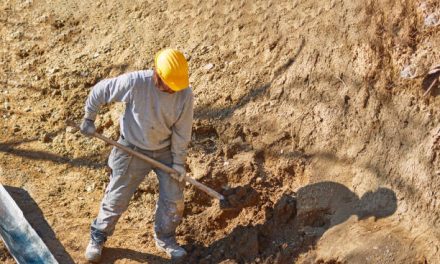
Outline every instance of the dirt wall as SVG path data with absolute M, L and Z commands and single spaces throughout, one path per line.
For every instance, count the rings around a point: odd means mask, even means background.
M 5 1 L 1 3 L 1 107 L 0 180 L 2 184 L 24 189 L 39 207 L 53 234 L 45 240 L 57 239 L 66 249 L 58 257 L 66 263 L 73 260 L 81 262 L 90 223 L 95 215 L 108 179 L 106 160 L 110 148 L 99 141 L 84 137 L 65 126 L 64 119 L 81 120 L 86 95 L 97 81 L 129 71 L 152 67 L 154 55 L 159 49 L 170 46 L 182 49 L 188 57 L 195 98 L 195 119 L 188 163 L 191 175 L 220 192 L 243 185 L 258 192 L 258 202 L 235 212 L 221 212 L 207 196 L 189 186 L 185 192 L 186 204 L 185 219 L 178 231 L 179 240 L 189 251 L 189 260 L 208 263 L 260 262 L 273 263 L 296 262 L 311 263 L 435 263 L 439 258 L 439 139 L 440 134 L 437 88 L 429 96 L 423 96 L 423 77 L 430 67 L 440 63 L 440 34 L 434 20 L 440 8 L 436 1 L 232 1 L 189 1 L 140 1 L 128 2 L 106 1 Z M 150 175 L 140 187 L 108 245 L 104 258 L 107 263 L 164 263 L 167 259 L 155 249 L 151 234 L 154 205 L 157 194 L 154 175 Z M 118 136 L 117 120 L 123 105 L 102 108 L 97 121 L 99 131 L 114 138 Z M 0 253 L 0 261 L 13 262 L 3 249 Z

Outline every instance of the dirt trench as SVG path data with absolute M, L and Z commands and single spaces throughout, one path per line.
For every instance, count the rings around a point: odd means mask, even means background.
M 244 205 L 238 210 L 225 212 L 218 209 L 218 203 L 189 185 L 185 192 L 185 217 L 178 230 L 178 239 L 188 251 L 187 263 L 440 263 L 439 143 L 440 131 L 438 87 L 424 97 L 424 74 L 433 66 L 440 63 L 440 30 L 435 21 L 440 11 L 437 1 L 428 0 L 384 1 L 215 1 L 49 1 L 7 1 L 0 2 L 1 67 L 0 72 L 0 182 L 11 190 L 31 223 L 61 263 L 84 263 L 83 252 L 87 244 L 90 223 L 95 216 L 108 180 L 106 161 L 110 148 L 97 140 L 87 138 L 65 126 L 65 118 L 80 120 L 83 114 L 83 104 L 92 86 L 101 79 L 152 66 L 154 54 L 161 48 L 171 46 L 183 50 L 189 59 L 191 82 L 195 96 L 195 117 L 187 167 L 192 176 L 230 198 L 230 202 Z M 155 175 L 148 175 L 134 196 L 128 210 L 122 217 L 104 252 L 103 263 L 165 263 L 169 261 L 165 255 L 155 249 L 152 234 L 157 187 Z M 104 106 L 97 120 L 100 132 L 114 139 L 118 138 L 118 118 L 124 105 Z M 0 243 L 0 263 L 14 263 L 4 246 Z

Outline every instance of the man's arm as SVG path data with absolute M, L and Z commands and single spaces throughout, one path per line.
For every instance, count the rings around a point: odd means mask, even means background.
M 101 106 L 104 104 L 112 102 L 129 102 L 131 99 L 131 88 L 135 85 L 137 73 L 127 73 L 114 78 L 108 79 L 103 80 L 99 82 L 94 86 L 87 99 L 85 107 L 85 114 L 84 119 L 95 120 Z
M 191 139 L 191 134 L 193 118 L 193 101 L 194 101 L 192 93 L 184 104 L 183 110 L 176 123 L 173 125 L 171 139 L 171 149 L 173 160 L 173 168 L 184 167 L 185 161 L 186 163 L 187 149 L 188 145 Z
M 101 81 L 94 86 L 87 99 L 85 107 L 85 113 L 83 121 L 80 126 L 80 131 L 84 134 L 88 136 L 93 135 L 96 129 L 94 123 L 95 120 L 101 106 L 104 104 L 112 102 L 129 102 L 131 99 L 131 88 L 135 85 L 136 79 L 138 73 L 134 72 L 135 73 L 128 73 L 115 78 L 107 79 Z

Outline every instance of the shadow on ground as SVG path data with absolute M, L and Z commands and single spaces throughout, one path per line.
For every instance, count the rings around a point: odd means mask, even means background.
M 380 188 L 373 192 L 367 192 L 360 198 L 345 186 L 335 182 L 326 181 L 308 185 L 299 189 L 295 195 L 284 194 L 273 207 L 266 209 L 266 222 L 262 224 L 236 227 L 230 234 L 208 246 L 204 246 L 195 242 L 186 248 L 190 251 L 187 263 L 218 263 L 225 260 L 233 261 L 229 263 L 252 263 L 262 259 L 267 263 L 293 263 L 300 254 L 315 246 L 320 237 L 330 228 L 344 222 L 353 215 L 357 216 L 359 221 L 372 217 L 377 219 L 387 217 L 393 214 L 397 208 L 397 199 L 393 190 L 386 188 Z
M 45 219 L 43 213 L 39 207 L 29 194 L 28 192 L 20 188 L 13 187 L 9 186 L 5 186 L 5 188 L 16 203 L 22 211 L 26 219 L 30 224 L 46 245 L 56 259 L 60 263 L 71 264 L 75 263 L 71 257 L 67 252 L 64 247 L 59 241 L 56 236 L 54 232 Z
M 72 166 L 79 167 L 84 166 L 97 169 L 106 167 L 106 162 L 93 162 L 93 156 L 87 156 L 76 158 L 71 158 L 63 156 L 58 155 L 47 151 L 43 151 L 28 149 L 24 149 L 16 148 L 22 144 L 31 142 L 39 140 L 39 138 L 31 138 L 29 139 L 24 139 L 20 141 L 0 142 L 0 152 L 8 153 L 8 154 L 20 157 L 31 160 L 42 160 L 51 161 L 60 164 L 68 164 Z M 53 137 L 63 130 L 59 130 L 48 134 L 48 137 Z
M 163 263 L 171 263 L 170 261 L 164 258 L 150 254 L 146 253 L 139 252 L 134 250 L 121 248 L 108 248 L 106 247 L 103 252 L 101 263 L 105 263 L 110 264 L 123 260 L 127 260 L 136 261 L 140 263 L 162 264 Z

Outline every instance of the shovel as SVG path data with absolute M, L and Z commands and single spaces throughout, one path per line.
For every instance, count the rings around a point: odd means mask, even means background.
M 131 155 L 136 157 L 148 163 L 154 167 L 162 170 L 166 172 L 173 178 L 179 181 L 179 176 L 178 178 L 179 173 L 175 170 L 147 156 L 121 144 L 98 133 L 94 132 L 92 136 L 102 140 L 107 143 L 116 147 L 126 152 Z M 208 195 L 218 200 L 220 205 L 220 209 L 225 210 L 233 210 L 235 209 L 224 196 L 207 186 L 203 184 L 192 178 L 185 175 L 183 178 L 186 181 L 190 183 L 200 190 L 204 191 Z M 78 130 L 80 129 L 78 125 L 71 120 L 67 120 L 66 124 Z

